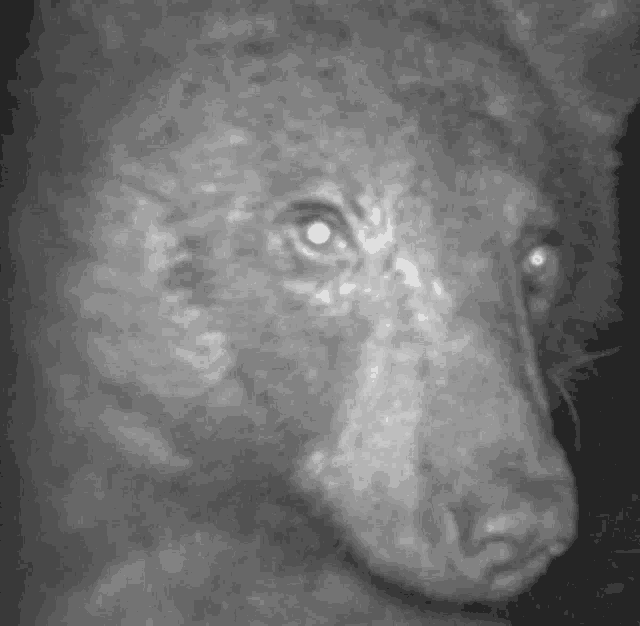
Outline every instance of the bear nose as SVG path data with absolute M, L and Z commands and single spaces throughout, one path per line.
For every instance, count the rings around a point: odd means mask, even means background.
M 553 505 L 541 509 L 524 499 L 517 508 L 498 512 L 491 510 L 481 514 L 469 513 L 470 507 L 450 507 L 446 520 L 447 543 L 454 547 L 450 552 L 457 570 L 473 581 L 486 581 L 489 586 L 488 598 L 498 599 L 511 594 L 546 569 L 552 557 L 559 555 L 567 549 L 569 540 L 573 534 L 569 515 Z

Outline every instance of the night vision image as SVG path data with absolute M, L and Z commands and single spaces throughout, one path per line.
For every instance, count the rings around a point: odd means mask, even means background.
M 385 626 L 589 623 L 634 624 L 622 605 L 634 579 L 633 489 L 624 485 L 628 421 L 619 420 L 622 331 L 619 209 L 623 207 L 624 172 L 633 156 L 632 111 L 640 93 L 636 9 L 629 1 L 540 4 L 494 0 L 439 2 L 306 1 L 224 2 L 80 2 L 41 3 L 9 89 L 14 98 L 13 133 L 5 134 L 5 168 L 18 188 L 11 202 L 12 332 L 20 356 L 6 436 L 20 471 L 18 563 L 13 624 L 42 626 Z

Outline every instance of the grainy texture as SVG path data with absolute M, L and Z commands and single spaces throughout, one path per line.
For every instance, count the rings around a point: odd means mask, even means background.
M 56 595 L 23 607 L 24 624 L 484 624 L 509 619 L 506 600 L 526 590 L 576 538 L 576 497 L 571 466 L 551 427 L 548 384 L 610 322 L 618 318 L 612 143 L 638 94 L 632 55 L 620 52 L 635 80 L 618 81 L 600 69 L 608 38 L 625 43 L 628 6 L 575 3 L 560 14 L 534 5 L 506 3 L 292 3 L 277 1 L 238 8 L 234 2 L 201 12 L 195 4 L 66 4 L 46 10 L 38 58 L 48 77 L 36 93 L 42 122 L 30 148 L 45 155 L 34 160 L 21 231 L 23 242 L 39 242 L 51 256 L 53 236 L 38 228 L 35 206 L 51 206 L 65 258 L 50 257 L 49 309 L 37 325 L 47 345 L 39 359 L 51 400 L 42 403 L 32 436 L 40 446 L 28 463 L 49 551 L 60 567 L 39 564 L 34 542 L 24 553 Z M 47 89 L 74 110 L 60 122 L 62 142 L 53 172 L 53 148 L 43 149 L 57 120 L 45 111 Z M 321 245 L 305 240 L 305 225 L 315 218 L 332 227 L 331 241 Z M 34 294 L 38 274 L 29 269 Z

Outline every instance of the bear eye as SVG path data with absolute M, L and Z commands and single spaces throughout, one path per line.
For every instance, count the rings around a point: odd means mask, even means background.
M 309 240 L 314 245 L 321 246 L 326 244 L 331 238 L 333 234 L 333 228 L 325 222 L 319 219 L 313 221 L 305 227 L 305 238 Z
M 347 259 L 354 248 L 354 241 L 350 227 L 341 210 L 329 204 L 314 200 L 293 203 L 286 212 L 286 216 L 293 245 L 298 253 L 314 261 L 329 263 L 334 263 L 342 259 Z
M 306 294 L 322 286 L 344 280 L 361 266 L 362 259 L 362 251 L 358 244 L 356 228 L 342 208 L 324 200 L 313 198 L 291 202 L 274 217 L 267 239 L 271 271 L 285 280 L 298 281 L 292 288 Z

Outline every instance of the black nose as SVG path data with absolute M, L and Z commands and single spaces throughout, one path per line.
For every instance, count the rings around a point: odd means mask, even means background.
M 443 507 L 445 535 L 444 539 L 452 566 L 464 577 L 486 586 L 488 599 L 499 599 L 519 591 L 546 569 L 551 559 L 565 551 L 574 535 L 575 506 L 567 506 L 571 501 L 571 485 L 562 481 L 543 480 L 532 488 L 525 488 L 526 493 L 518 493 L 512 485 L 488 484 L 474 487 L 472 493 Z

